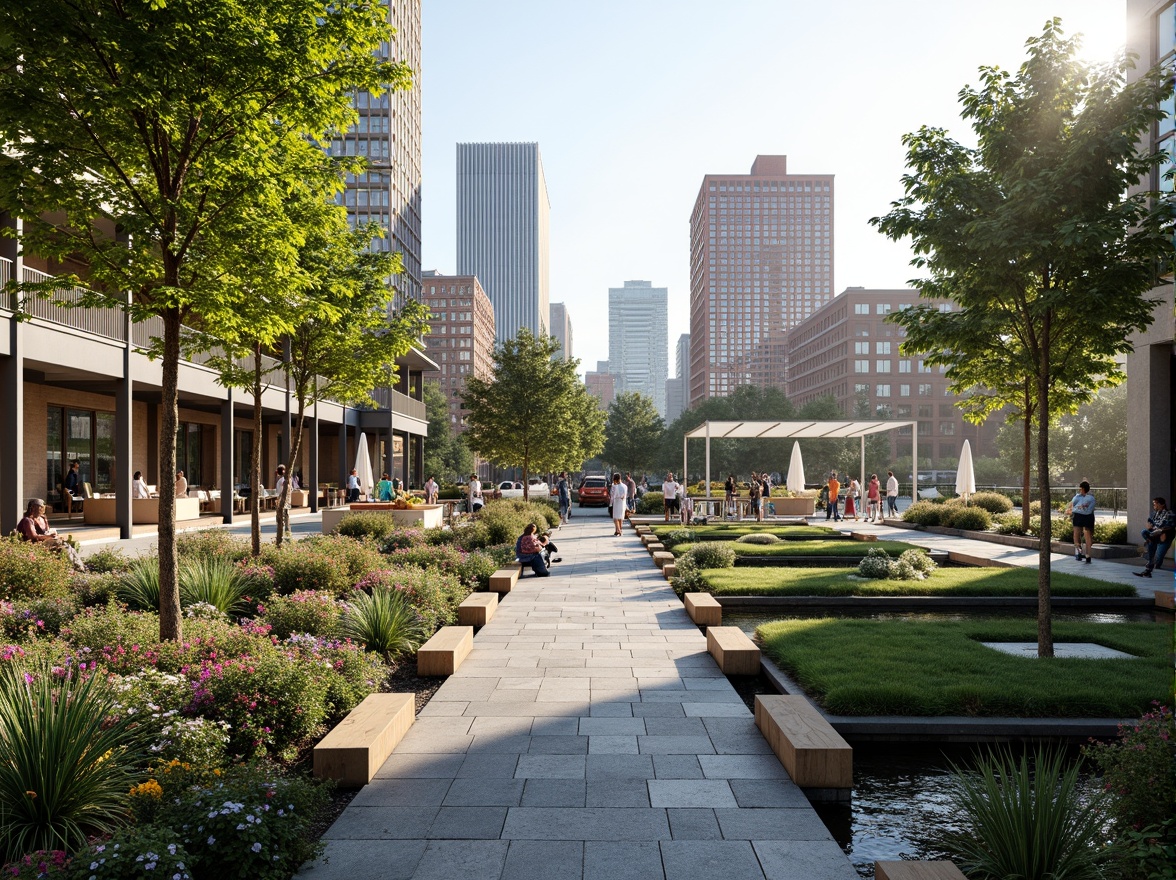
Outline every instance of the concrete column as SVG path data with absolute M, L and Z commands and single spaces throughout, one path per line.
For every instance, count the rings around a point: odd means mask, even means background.
M 128 342 L 124 357 L 124 376 L 115 382 L 114 486 L 115 490 L 116 521 L 119 529 L 121 539 L 133 538 L 133 508 L 131 486 L 133 471 L 133 383 L 130 377 L 130 346 Z M 130 319 L 128 314 L 126 318 L 129 332 Z
M 147 404 L 147 455 L 146 482 L 158 484 L 159 480 L 159 407 L 157 403 L 152 402 Z
M 291 356 L 291 346 L 288 336 L 283 342 L 283 371 L 285 382 L 285 392 L 284 415 L 279 436 L 278 451 L 279 464 L 293 464 L 289 459 L 292 447 L 291 428 L 292 418 L 289 367 Z
M 347 460 L 347 407 L 343 407 L 342 418 L 339 428 L 339 487 L 345 489 L 347 485 L 347 477 L 349 473 L 350 466 Z
M 221 508 L 223 523 L 228 524 L 234 523 L 234 507 L 232 499 L 235 485 L 234 472 L 234 390 L 229 388 L 221 405 L 220 450 L 220 475 L 219 480 L 221 495 Z
M 8 324 L 10 355 L 0 359 L 0 388 L 3 392 L 3 424 L 0 428 L 0 534 L 9 535 L 23 516 L 27 502 L 23 480 L 24 451 L 23 335 L 21 322 L 9 319 Z M 13 279 L 23 280 L 23 258 L 18 248 L 13 263 Z M 23 231 L 23 222 L 17 219 L 10 221 L 15 227 L 18 241 Z
M 320 427 L 316 393 L 316 398 L 313 408 L 309 441 L 309 459 L 307 473 L 308 484 L 302 488 L 309 490 L 309 500 L 310 512 L 315 514 L 318 510 L 319 486 L 320 479 L 319 472 L 319 433 Z
M 1142 340 L 1135 340 L 1135 350 L 1127 356 L 1128 393 L 1127 416 L 1130 434 L 1126 452 L 1128 493 L 1127 523 L 1129 540 L 1137 544 L 1151 510 L 1150 499 L 1162 495 L 1172 508 L 1176 491 L 1176 417 L 1172 403 L 1176 387 L 1176 345 L 1172 342 L 1173 304 L 1169 286 L 1167 302 L 1158 306 L 1159 317 Z

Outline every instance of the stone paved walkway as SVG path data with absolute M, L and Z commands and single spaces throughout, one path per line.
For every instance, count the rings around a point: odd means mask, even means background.
M 481 878 L 633 880 L 757 880 L 783 878 L 847 880 L 858 876 L 799 789 L 793 784 L 755 726 L 751 713 L 706 652 L 705 639 L 631 533 L 613 539 L 608 520 L 577 518 L 556 535 L 562 558 L 550 578 L 525 577 L 503 601 L 493 621 L 476 635 L 473 653 L 439 690 L 371 784 L 363 788 L 327 833 L 327 861 L 306 866 L 300 875 L 318 880 Z

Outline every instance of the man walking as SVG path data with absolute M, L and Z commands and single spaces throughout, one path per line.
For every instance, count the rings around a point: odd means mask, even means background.
M 567 523 L 569 518 L 571 505 L 570 500 L 570 491 L 567 474 L 566 472 L 561 472 L 557 484 L 557 489 L 559 509 L 561 523 Z
M 838 503 L 841 484 L 837 479 L 837 472 L 832 472 L 828 481 L 829 493 L 829 498 L 826 511 L 826 520 L 831 518 L 839 522 L 842 518 L 838 512 Z
M 671 515 L 677 518 L 679 511 L 679 502 L 678 498 L 679 486 L 674 480 L 674 475 L 669 472 L 663 486 L 665 522 L 671 522 Z
M 1153 511 L 1148 520 L 1148 528 L 1141 531 L 1145 544 L 1145 569 L 1133 573 L 1137 576 L 1151 578 L 1153 569 L 1162 567 L 1165 556 L 1173 541 L 1174 534 L 1176 534 L 1176 513 L 1168 508 L 1164 497 L 1157 496 L 1152 500 Z
M 894 516 L 898 517 L 897 500 L 899 489 L 899 485 L 893 471 L 888 471 L 888 478 L 886 484 L 886 498 L 888 513 Z
M 630 513 L 635 512 L 636 505 L 637 489 L 636 483 L 630 472 L 626 472 L 624 480 L 627 488 L 627 506 Z

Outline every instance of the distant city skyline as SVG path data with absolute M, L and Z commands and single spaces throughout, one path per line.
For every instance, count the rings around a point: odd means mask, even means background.
M 655 287 L 648 280 L 626 280 L 621 287 L 610 287 L 608 293 L 609 370 L 616 378 L 616 394 L 639 392 L 652 399 L 657 412 L 664 417 L 666 410 L 666 383 L 669 368 L 667 311 L 668 291 L 665 287 Z
M 1058 14 L 1067 33 L 1084 32 L 1088 56 L 1105 59 L 1124 42 L 1126 5 L 1118 0 L 992 0 L 984 4 L 940 4 L 919 0 L 803 5 L 747 0 L 717 10 L 699 0 L 680 0 L 669 17 L 666 4 L 601 1 L 585 16 L 581 8 L 518 0 L 489 5 L 463 0 L 424 5 L 421 90 L 424 122 L 423 263 L 445 272 L 456 272 L 454 159 L 459 141 L 535 141 L 541 145 L 551 204 L 551 290 L 582 325 L 574 346 L 582 373 L 608 357 L 606 334 L 595 330 L 604 290 L 622 278 L 654 278 L 669 289 L 669 332 L 673 338 L 689 330 L 689 214 L 704 173 L 745 169 L 756 154 L 787 154 L 791 167 L 837 176 L 835 287 L 899 288 L 916 276 L 908 249 L 879 235 L 867 222 L 900 196 L 905 153 L 900 138 L 924 124 L 941 127 L 966 144 L 972 131 L 959 117 L 958 91 L 977 82 L 981 64 L 1015 70 L 1025 58 L 1024 42 Z M 698 76 L 698 28 L 705 22 L 708 45 L 720 47 L 709 61 L 718 75 Z M 847 134 L 868 131 L 868 141 Z

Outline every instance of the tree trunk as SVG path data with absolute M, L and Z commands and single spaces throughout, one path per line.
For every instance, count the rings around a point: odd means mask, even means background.
M 182 641 L 183 633 L 178 576 L 175 518 L 176 439 L 178 431 L 178 373 L 181 323 L 179 310 L 172 308 L 163 313 L 164 335 L 164 348 L 162 366 L 162 419 L 159 443 L 158 553 L 160 594 L 160 641 Z
M 1049 396 L 1050 372 L 1049 362 L 1050 350 L 1050 316 L 1048 312 L 1043 319 L 1042 340 L 1038 370 L 1038 399 L 1036 403 L 1038 423 L 1038 475 L 1041 500 L 1041 525 L 1039 546 L 1038 599 L 1038 656 L 1044 658 L 1054 656 L 1051 609 L 1051 547 L 1052 539 L 1048 445 L 1050 417 Z
M 289 527 L 289 509 L 287 505 L 294 475 L 294 465 L 300 456 L 305 415 L 305 399 L 301 394 L 298 398 L 298 409 L 294 424 L 293 436 L 291 440 L 290 459 L 287 463 L 287 472 L 282 491 L 278 500 L 277 527 L 276 546 L 281 547 Z
M 254 349 L 255 362 L 253 390 L 254 405 L 253 422 L 254 426 L 250 473 L 251 552 L 254 557 L 259 556 L 261 551 L 260 536 L 260 508 L 262 433 L 263 429 L 262 410 L 262 370 L 261 365 L 262 347 L 260 342 L 256 342 Z

